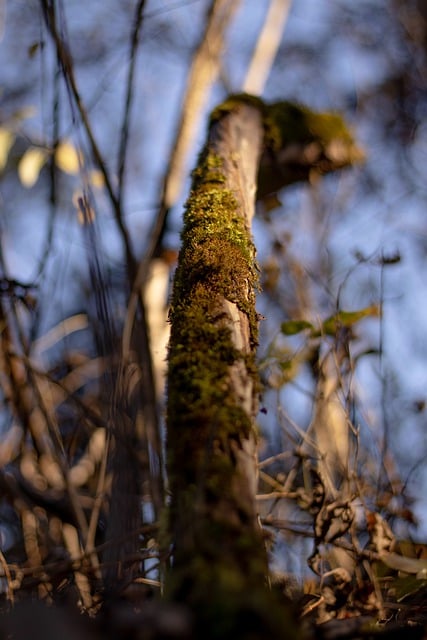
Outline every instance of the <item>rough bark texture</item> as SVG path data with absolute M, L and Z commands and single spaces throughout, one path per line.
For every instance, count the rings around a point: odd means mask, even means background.
M 173 565 L 165 588 L 172 599 L 186 602 L 195 612 L 197 629 L 205 637 L 260 637 L 265 634 L 274 637 L 282 622 L 266 588 L 267 557 L 256 513 L 256 433 L 254 422 L 257 406 L 258 383 L 254 359 L 257 342 L 258 321 L 255 305 L 257 270 L 250 229 L 254 209 L 257 171 L 264 133 L 260 111 L 252 106 L 240 103 L 211 123 L 208 140 L 193 176 L 193 189 L 187 203 L 179 262 L 175 278 L 171 310 L 171 333 L 168 376 L 168 467 L 172 497 L 169 527 L 173 541 Z

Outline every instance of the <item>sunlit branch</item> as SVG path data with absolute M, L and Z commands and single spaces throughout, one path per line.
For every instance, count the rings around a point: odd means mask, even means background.
M 263 91 L 279 48 L 291 5 L 292 0 L 271 0 L 270 4 L 263 27 L 259 35 L 255 49 L 242 89 L 245 92 L 256 95 L 261 95 Z

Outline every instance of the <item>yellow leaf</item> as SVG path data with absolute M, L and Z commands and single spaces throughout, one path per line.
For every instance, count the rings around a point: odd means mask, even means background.
M 59 169 L 66 173 L 73 175 L 78 173 L 83 162 L 81 156 L 72 143 L 66 140 L 58 144 L 55 154 L 55 162 Z
M 47 159 L 48 153 L 45 149 L 34 147 L 30 147 L 23 155 L 18 166 L 18 172 L 19 178 L 23 186 L 30 189 L 37 181 L 41 170 Z
M 6 166 L 9 152 L 14 142 L 15 138 L 15 134 L 7 129 L 0 127 L 0 173 L 4 170 Z
M 104 176 L 100 170 L 95 170 L 95 169 L 90 172 L 89 177 L 90 182 L 94 188 L 103 188 L 105 184 Z

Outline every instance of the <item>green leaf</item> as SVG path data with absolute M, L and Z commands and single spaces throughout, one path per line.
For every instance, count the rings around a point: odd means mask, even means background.
M 363 319 L 367 317 L 380 317 L 380 307 L 377 305 L 373 305 L 357 311 L 340 311 L 326 319 L 322 324 L 321 333 L 327 335 L 335 335 L 337 331 L 342 328 L 350 328 Z
M 303 320 L 291 320 L 281 324 L 281 332 L 285 335 L 294 335 L 299 333 L 307 329 L 314 331 L 314 326 L 307 321 Z
M 427 585 L 427 581 L 424 579 L 420 579 L 411 575 L 406 575 L 408 576 L 399 577 L 389 582 L 388 587 L 393 589 L 397 602 L 402 602 L 407 598 L 414 595 L 419 592 L 424 592 Z
M 284 361 L 279 361 L 278 364 L 279 368 L 284 372 L 289 371 L 295 366 L 295 362 L 291 359 Z

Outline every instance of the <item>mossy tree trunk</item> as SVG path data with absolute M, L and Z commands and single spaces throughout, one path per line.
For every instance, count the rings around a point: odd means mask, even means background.
M 255 364 L 258 324 L 255 302 L 257 269 L 250 228 L 254 211 L 257 173 L 264 135 L 262 119 L 259 108 L 241 103 L 222 113 L 210 124 L 208 140 L 193 174 L 192 190 L 186 206 L 181 250 L 174 285 L 171 309 L 171 332 L 168 377 L 168 468 L 172 498 L 170 509 L 170 531 L 173 542 L 173 564 L 165 588 L 172 599 L 185 602 L 196 612 L 196 620 L 204 637 L 259 637 L 267 631 L 271 636 L 277 621 L 270 608 L 270 594 L 266 586 L 267 556 L 256 512 L 257 438 L 254 421 L 257 410 L 258 381 Z

